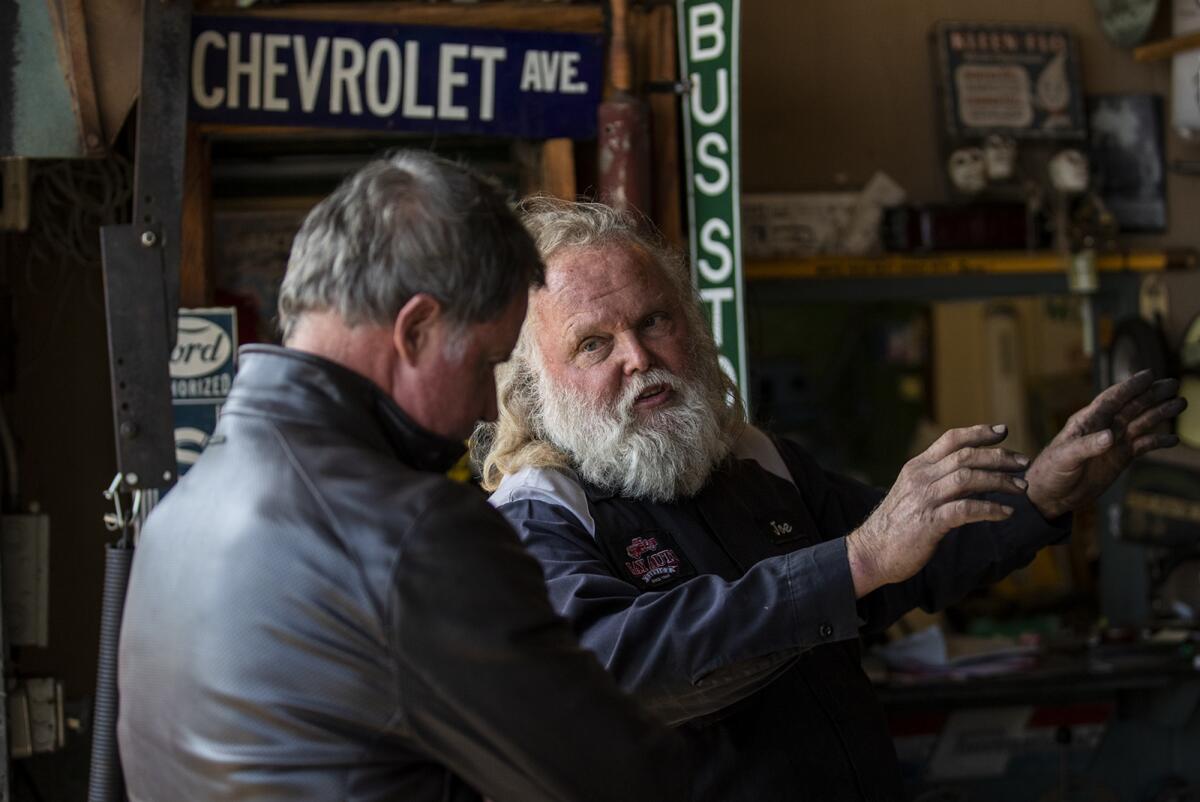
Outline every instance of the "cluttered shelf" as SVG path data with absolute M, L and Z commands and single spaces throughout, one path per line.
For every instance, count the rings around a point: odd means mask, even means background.
M 909 672 L 872 673 L 903 772 L 909 779 L 913 798 L 928 800 L 1084 800 L 1149 799 L 1130 791 L 1121 771 L 1131 758 L 1157 772 L 1172 753 L 1187 754 L 1191 748 L 1175 740 L 1174 730 L 1186 728 L 1200 682 L 1200 632 L 1179 630 L 1132 641 L 1083 641 L 1058 638 L 1024 650 L 1020 644 L 988 654 L 968 655 Z M 1161 796 L 1159 800 L 1196 799 L 1191 795 Z
M 881 700 L 890 709 L 991 705 L 1060 703 L 1108 700 L 1119 692 L 1128 690 L 1166 688 L 1183 681 L 1200 679 L 1200 633 L 1188 630 L 1163 631 L 1156 639 L 1124 642 L 1013 644 L 963 656 L 948 656 L 923 663 L 913 657 L 902 671 L 894 669 L 894 660 L 880 660 L 877 653 L 864 665 L 872 676 Z
M 828 279 L 998 275 L 1037 275 L 1060 276 L 1066 273 L 1068 256 L 1052 251 L 1005 251 L 1001 252 L 967 252 L 870 256 L 823 255 L 788 259 L 761 259 L 746 261 L 745 278 L 751 281 L 781 279 Z M 1166 251 L 1131 251 L 1099 254 L 1095 260 L 1098 272 L 1146 272 L 1197 268 L 1197 252 L 1190 250 Z
M 744 270 L 748 296 L 756 306 L 803 302 L 891 300 L 926 301 L 997 297 L 1066 295 L 1077 289 L 1080 266 L 1060 251 L 968 251 L 860 256 L 826 254 L 792 258 L 748 258 Z M 1191 273 L 1200 265 L 1195 249 L 1104 252 L 1096 256 L 1094 273 L 1084 277 L 1102 304 L 1129 305 L 1121 299 L 1136 299 L 1142 279 L 1152 275 Z

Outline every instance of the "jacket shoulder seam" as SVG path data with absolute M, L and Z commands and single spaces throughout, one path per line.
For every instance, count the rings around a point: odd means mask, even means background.
M 510 504 L 521 501 L 539 502 L 566 510 L 591 537 L 595 537 L 596 525 L 587 496 L 582 485 L 574 475 L 557 469 L 528 467 L 505 477 L 500 486 L 488 499 L 493 506 L 501 509 Z
M 394 640 L 396 610 L 394 604 L 397 595 L 390 591 L 397 586 L 397 576 L 402 564 L 403 543 L 393 557 L 388 573 L 389 591 L 384 612 L 384 620 L 389 646 L 388 655 L 397 689 L 404 680 L 404 668 L 412 669 L 411 664 L 404 657 L 399 643 Z M 415 531 L 438 506 L 440 501 L 454 491 L 455 487 L 451 485 L 438 488 L 430 496 L 426 505 L 412 520 L 406 528 L 405 533 Z M 390 721 L 398 723 L 407 729 L 407 716 L 403 706 L 398 704 L 391 717 Z
M 358 570 L 360 578 L 369 598 L 371 598 L 370 585 L 360 552 L 345 534 L 340 520 L 305 469 L 281 430 L 272 422 L 268 422 L 271 430 L 289 462 L 320 509 L 329 526 L 335 530 Z M 386 617 L 381 623 L 387 625 Z
M 270 428 L 272 433 L 279 444 L 293 469 L 301 479 L 312 497 L 316 501 L 328 523 L 334 527 L 341 535 L 341 528 L 337 519 L 328 503 L 316 486 L 296 455 L 283 432 L 272 421 Z M 356 552 L 355 558 L 358 563 Z

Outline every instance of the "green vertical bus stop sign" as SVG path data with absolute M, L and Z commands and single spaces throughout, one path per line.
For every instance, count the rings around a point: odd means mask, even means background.
M 744 295 L 740 221 L 740 207 L 738 67 L 739 7 L 738 0 L 679 0 L 677 7 L 681 72 L 690 88 L 683 98 L 690 247 L 693 274 L 719 350 L 722 369 L 735 381 L 744 398 L 748 394 L 745 346 Z

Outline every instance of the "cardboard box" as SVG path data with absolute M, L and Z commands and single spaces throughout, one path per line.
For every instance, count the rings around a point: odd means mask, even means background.
M 855 210 L 860 192 L 827 192 L 823 193 L 780 193 L 744 195 L 742 202 L 743 250 L 746 259 L 798 258 L 840 252 L 843 236 Z

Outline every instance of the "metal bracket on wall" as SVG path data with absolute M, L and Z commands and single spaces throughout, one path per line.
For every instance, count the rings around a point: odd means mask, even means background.
M 175 449 L 168 360 L 175 341 L 180 287 L 181 220 L 187 117 L 191 0 L 144 0 L 132 225 L 103 227 L 101 234 L 118 475 L 109 491 L 119 494 L 122 484 L 134 492 L 139 516 L 150 512 L 160 488 L 167 489 L 175 482 Z M 124 797 L 116 734 L 117 714 L 117 654 L 122 610 L 134 551 L 124 533 L 119 544 L 107 548 L 103 596 L 88 796 L 89 802 L 116 802 Z M 126 530 L 130 523 L 119 508 L 108 522 Z
M 691 92 L 692 88 L 692 83 L 688 80 L 681 80 L 677 81 L 646 81 L 642 82 L 641 86 L 643 93 L 650 94 L 666 94 L 685 95 Z
M 186 136 L 191 0 L 147 0 L 143 7 L 141 91 L 138 103 L 133 224 L 103 227 L 102 236 L 108 332 L 118 470 L 130 488 L 168 488 L 175 480 L 174 440 L 168 369 L 169 356 L 175 340 L 180 281 L 179 272 L 183 173 Z
M 138 231 L 133 226 L 109 226 L 102 230 L 110 363 L 119 473 L 129 487 L 164 487 L 173 483 L 175 469 L 173 424 L 168 371 L 170 341 L 164 328 L 168 312 L 163 276 L 163 260 L 158 248 L 143 245 Z

